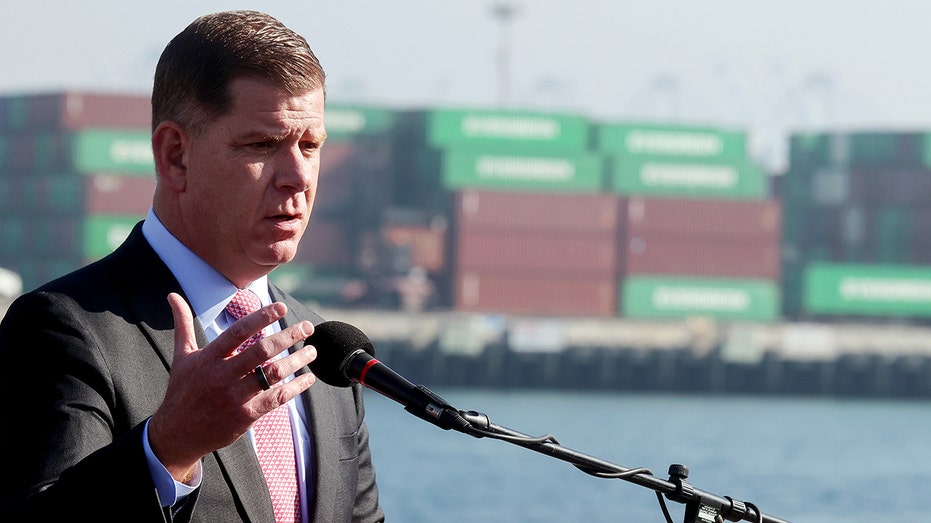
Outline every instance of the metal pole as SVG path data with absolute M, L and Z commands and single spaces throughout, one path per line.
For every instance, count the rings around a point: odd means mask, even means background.
M 517 12 L 517 7 L 511 4 L 502 2 L 492 6 L 492 13 L 499 23 L 499 35 L 496 58 L 497 70 L 497 103 L 501 106 L 507 105 L 510 101 L 510 76 L 511 72 L 510 41 L 510 24 Z

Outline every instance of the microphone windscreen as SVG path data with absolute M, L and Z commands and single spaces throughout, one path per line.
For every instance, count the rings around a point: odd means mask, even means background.
M 344 374 L 344 366 L 348 356 L 360 349 L 374 357 L 375 350 L 369 338 L 359 329 L 347 323 L 336 321 L 327 321 L 315 326 L 313 334 L 306 340 L 317 349 L 317 357 L 309 366 L 316 377 L 330 385 L 340 387 L 348 387 L 353 382 Z

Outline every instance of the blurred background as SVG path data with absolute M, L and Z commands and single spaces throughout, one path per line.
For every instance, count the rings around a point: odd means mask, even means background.
M 899 521 L 927 510 L 919 505 L 888 515 L 856 495 L 810 494 L 839 461 L 820 462 L 837 434 L 862 433 L 863 415 L 903 422 L 863 433 L 862 449 L 890 451 L 886 435 L 923 416 L 902 412 L 901 399 L 925 414 L 931 389 L 931 70 L 925 62 L 930 5 L 919 1 L 633 2 L 627 0 L 426 2 L 179 2 L 144 4 L 91 0 L 12 3 L 0 20 L 0 289 L 0 303 L 110 252 L 149 208 L 154 182 L 149 136 L 149 95 L 155 63 L 166 42 L 201 13 L 238 8 L 264 9 L 306 37 L 328 73 L 327 129 L 316 209 L 298 258 L 270 274 L 274 282 L 330 317 L 359 325 L 376 343 L 380 358 L 412 379 L 510 412 L 543 411 L 589 435 L 583 442 L 599 449 L 616 435 L 584 431 L 592 398 L 633 407 L 649 396 L 650 413 L 678 406 L 683 397 L 702 398 L 697 411 L 741 410 L 757 426 L 768 425 L 768 408 L 783 414 L 764 450 L 758 434 L 714 433 L 719 444 L 760 454 L 785 441 L 795 442 L 774 459 L 770 476 L 811 473 L 771 500 L 776 515 L 802 520 Z M 559 515 L 560 503 L 544 495 L 520 501 L 504 486 L 474 500 L 511 521 L 615 520 L 630 507 L 586 514 L 583 503 Z M 409 425 L 378 410 L 370 413 L 374 444 L 391 459 L 417 457 Z M 437 506 L 394 506 L 402 521 L 471 520 L 477 513 L 433 513 Z M 931 432 L 920 423 L 884 464 L 918 458 L 904 452 Z M 884 492 L 906 498 L 911 479 L 890 464 Z M 390 469 L 383 484 L 388 506 L 413 485 L 391 480 Z M 679 421 L 639 415 L 663 434 L 676 433 Z M 798 444 L 797 434 L 827 419 L 836 423 Z M 659 515 L 654 504 L 619 520 L 643 521 Z M 824 400 L 866 401 L 863 411 Z M 556 390 L 577 402 L 552 400 Z M 437 488 L 435 478 L 416 487 Z

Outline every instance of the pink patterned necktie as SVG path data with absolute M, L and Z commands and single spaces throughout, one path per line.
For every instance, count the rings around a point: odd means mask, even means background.
M 300 523 L 300 502 L 294 446 L 288 409 L 286 405 L 282 405 L 257 420 L 253 427 L 258 459 L 270 491 L 276 523 Z M 255 293 L 247 289 L 239 289 L 225 309 L 237 320 L 261 308 L 261 302 Z M 241 345 L 240 350 L 246 349 L 263 337 L 260 331 L 248 339 Z

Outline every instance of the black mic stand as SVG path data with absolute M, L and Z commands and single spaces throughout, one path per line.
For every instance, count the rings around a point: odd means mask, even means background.
M 646 468 L 630 469 L 563 447 L 552 435 L 533 437 L 492 423 L 486 415 L 473 411 L 453 411 L 446 411 L 447 416 L 464 420 L 454 428 L 477 438 L 487 437 L 504 441 L 569 462 L 584 472 L 598 477 L 620 479 L 649 488 L 655 491 L 661 507 L 668 523 L 673 523 L 662 496 L 672 501 L 685 504 L 684 523 L 722 523 L 725 519 L 729 521 L 745 521 L 765 523 L 790 523 L 785 520 L 764 514 L 752 503 L 740 501 L 727 496 L 719 496 L 697 489 L 685 481 L 688 476 L 688 468 L 682 465 L 674 464 L 669 467 L 669 480 L 663 480 L 655 476 Z

